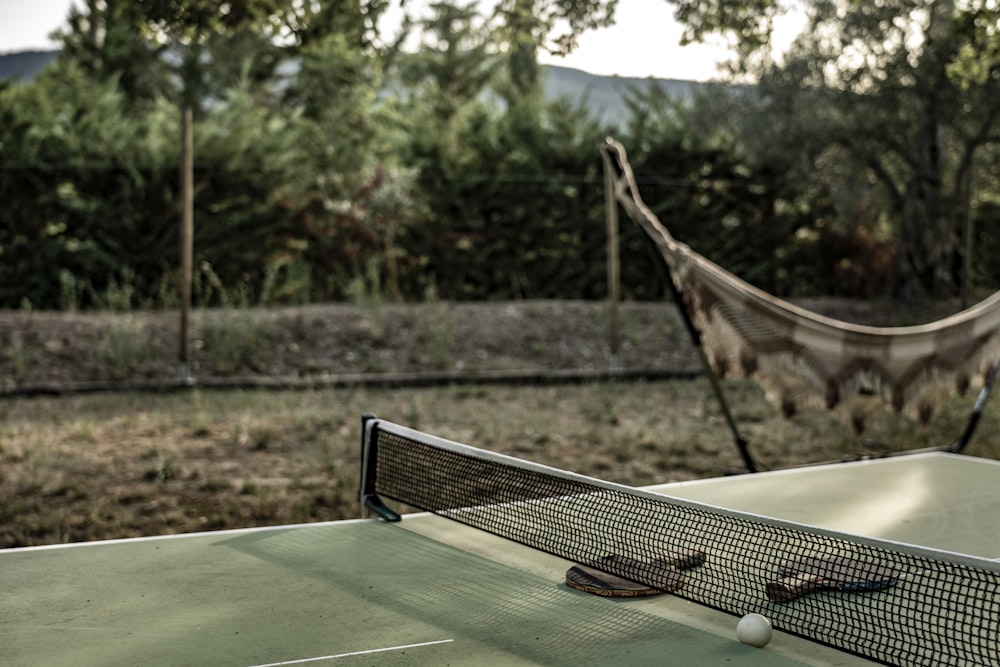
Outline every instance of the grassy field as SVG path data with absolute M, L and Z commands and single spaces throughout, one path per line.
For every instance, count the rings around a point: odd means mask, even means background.
M 177 379 L 176 314 L 168 312 L 53 313 L 0 311 L 0 547 L 32 545 L 356 517 L 361 415 L 365 412 L 456 440 L 631 485 L 724 475 L 745 469 L 707 379 L 524 385 L 466 384 L 421 388 L 372 389 L 359 384 L 331 388 L 326 379 L 342 374 L 375 377 L 389 373 L 443 372 L 463 377 L 514 370 L 544 376 L 569 370 L 595 372 L 609 369 L 608 312 L 604 303 L 570 301 L 397 304 L 373 302 L 266 309 L 229 309 L 196 312 L 193 335 L 193 372 L 203 387 L 159 392 L 121 390 L 79 394 L 80 388 L 153 386 Z M 739 426 L 762 469 L 881 454 L 885 451 L 949 445 L 960 433 L 974 396 L 954 399 L 924 428 L 892 415 L 871 424 L 861 438 L 833 413 L 805 413 L 786 421 L 752 382 L 730 380 L 724 387 Z M 621 306 L 619 365 L 625 369 L 698 370 L 696 354 L 671 304 L 628 303 Z M 915 314 L 892 305 L 825 300 L 812 306 L 827 314 L 870 323 L 912 323 Z M 969 453 L 1000 459 L 1000 408 L 993 399 Z M 276 378 L 296 390 L 246 389 Z M 206 389 L 209 380 L 244 389 Z M 65 393 L 39 396 L 38 387 Z
M 47 397 L 9 397 L 0 401 L 0 546 L 7 547 L 356 517 L 361 515 L 356 498 L 361 414 L 369 410 L 390 420 L 470 444 L 632 485 L 724 475 L 744 469 L 706 379 L 624 383 L 608 382 L 546 386 L 452 386 L 418 389 L 370 389 L 356 388 L 286 391 L 195 389 L 170 393 L 102 393 Z M 736 380 L 725 385 L 733 411 L 761 467 L 767 469 L 950 443 L 960 432 L 974 397 L 952 400 L 926 428 L 890 416 L 878 422 L 860 438 L 832 413 L 810 413 L 786 421 L 752 383 Z M 969 454 L 1000 458 L 997 410 L 988 409 Z

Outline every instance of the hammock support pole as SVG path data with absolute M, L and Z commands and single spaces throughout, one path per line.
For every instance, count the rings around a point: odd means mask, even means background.
M 716 398 L 720 405 L 723 415 L 732 434 L 739 453 L 748 472 L 753 473 L 759 472 L 749 449 L 749 445 L 740 433 L 738 427 L 726 400 L 721 386 L 710 364 L 701 341 L 701 335 L 691 319 L 683 301 L 683 296 L 669 272 L 669 268 L 663 269 L 665 263 L 660 258 L 654 247 L 655 260 L 665 275 L 664 280 L 668 285 L 672 296 L 693 344 L 697 351 Z
M 961 453 L 970 442 L 978 425 L 981 416 L 990 393 L 1000 371 L 1000 359 L 996 359 L 992 364 L 969 417 L 964 430 L 960 437 L 948 448 L 948 452 Z

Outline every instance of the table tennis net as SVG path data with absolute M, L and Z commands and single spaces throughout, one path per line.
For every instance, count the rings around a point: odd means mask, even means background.
M 872 660 L 889 665 L 1000 665 L 997 642 L 1000 632 L 1000 566 L 994 561 L 831 531 L 776 519 L 724 509 L 611 483 L 457 443 L 374 418 L 365 422 L 360 496 L 367 506 L 391 520 L 399 518 L 380 501 L 385 497 L 577 563 L 588 563 L 613 555 L 625 558 L 603 561 L 608 572 L 654 587 L 660 573 L 654 561 L 674 552 L 702 551 L 706 556 L 705 564 L 685 572 L 684 586 L 673 595 L 737 616 L 753 612 L 765 614 L 777 629 Z M 874 581 L 857 586 L 877 589 L 849 592 L 822 590 L 789 601 L 775 602 L 767 593 L 769 584 L 794 581 L 789 564 L 816 560 L 846 562 L 852 567 L 872 566 Z

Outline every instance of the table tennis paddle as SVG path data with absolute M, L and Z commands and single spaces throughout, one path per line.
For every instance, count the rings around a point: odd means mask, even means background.
M 767 583 L 765 588 L 768 598 L 776 602 L 788 602 L 813 592 L 824 590 L 834 590 L 844 592 L 870 592 L 884 589 L 894 585 L 899 575 L 890 568 L 873 563 L 845 557 L 811 557 L 783 564 L 779 570 L 780 580 Z
M 684 581 L 683 571 L 705 563 L 706 555 L 700 551 L 685 551 L 669 554 L 662 558 L 647 562 L 612 554 L 584 564 L 571 566 L 566 573 L 566 584 L 572 588 L 604 597 L 644 597 L 672 592 L 682 588 Z M 640 576 L 646 583 L 641 583 L 622 575 Z

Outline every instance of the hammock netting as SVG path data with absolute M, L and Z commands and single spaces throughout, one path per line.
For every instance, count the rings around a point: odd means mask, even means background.
M 613 177 L 615 200 L 652 240 L 667 266 L 672 280 L 698 333 L 711 369 L 719 377 L 747 377 L 756 380 L 786 415 L 813 408 L 837 409 L 860 432 L 872 410 L 888 408 L 926 423 L 945 399 L 983 381 L 1000 349 L 1000 292 L 955 315 L 920 326 L 880 327 L 850 323 L 822 316 L 775 297 L 733 275 L 674 238 L 642 200 L 623 146 L 609 137 L 602 153 Z

